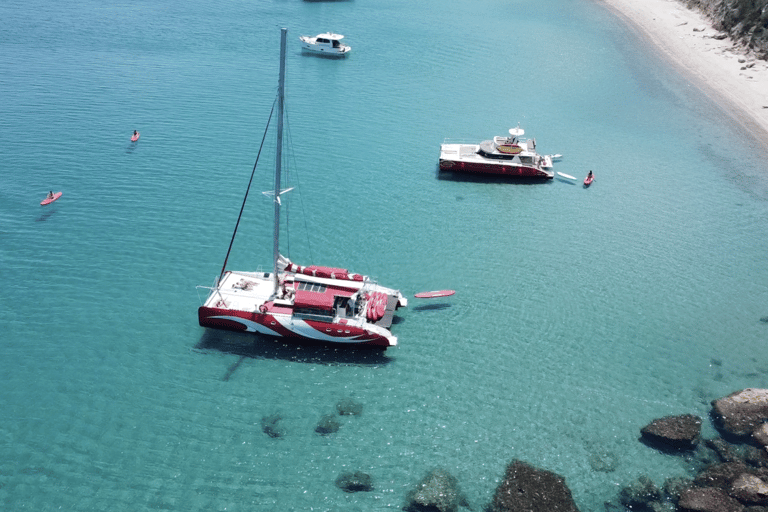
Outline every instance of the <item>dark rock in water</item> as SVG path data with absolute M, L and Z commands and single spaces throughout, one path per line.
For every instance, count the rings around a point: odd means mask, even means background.
M 751 470 L 741 461 L 718 464 L 710 467 L 695 477 L 694 484 L 700 487 L 716 487 L 725 490 L 730 489 L 734 481 L 743 474 L 750 474 Z
M 713 409 L 712 414 L 716 426 L 727 434 L 738 437 L 745 437 L 749 436 L 768 419 L 768 389 L 747 388 L 712 402 Z
M 492 502 L 488 508 L 489 512 L 578 512 L 570 490 L 565 483 L 564 478 L 552 472 L 536 468 L 520 461 L 514 461 L 507 466 L 506 472 L 502 481 L 496 490 Z
M 322 435 L 332 434 L 338 431 L 341 425 L 335 415 L 327 414 L 322 416 L 317 425 L 315 429 L 316 432 Z
M 355 415 L 357 416 L 362 414 L 363 406 L 362 404 L 350 398 L 340 400 L 336 405 L 336 408 L 340 416 L 341 415 Z
M 763 423 L 752 432 L 752 436 L 755 441 L 760 445 L 764 447 L 768 445 L 768 423 Z
M 650 507 L 651 503 L 656 502 L 661 498 L 661 492 L 653 482 L 647 476 L 640 476 L 636 481 L 625 487 L 619 493 L 619 499 L 622 505 L 628 508 L 642 510 Z
M 678 502 L 678 512 L 742 512 L 744 507 L 735 499 L 729 496 L 721 489 L 709 487 L 703 488 L 693 488 L 683 491 Z
M 663 491 L 665 498 L 674 503 L 677 503 L 682 492 L 693 487 L 693 480 L 688 478 L 678 477 L 672 477 L 665 480 L 663 487 Z
M 700 442 L 693 451 L 686 452 L 684 455 L 685 460 L 690 464 L 688 470 L 690 473 L 696 473 L 702 471 L 713 464 L 717 464 L 723 461 L 714 450 L 707 445 L 708 441 L 704 443 Z
M 742 474 L 733 482 L 729 491 L 730 495 L 745 504 L 752 505 L 768 505 L 768 483 L 764 480 L 753 474 Z
M 263 432 L 273 438 L 279 438 L 283 437 L 286 433 L 285 428 L 281 425 L 282 416 L 279 414 L 274 414 L 262 417 L 261 422 Z
M 695 415 L 685 414 L 687 415 L 669 416 L 655 420 L 641 429 L 642 442 L 658 449 L 668 451 L 672 451 L 693 450 L 698 443 L 701 430 L 701 418 Z
M 764 323 L 768 323 L 768 316 L 765 316 L 760 318 L 760 321 Z
M 765 449 L 761 449 L 754 446 L 743 446 L 743 460 L 748 464 L 756 468 L 768 468 L 768 453 Z
M 456 512 L 460 506 L 469 508 L 469 504 L 466 498 L 460 491 L 457 480 L 444 469 L 438 468 L 429 472 L 406 496 L 406 503 L 403 509 L 407 512 Z
M 603 449 L 599 449 L 590 454 L 589 459 L 589 464 L 594 471 L 602 472 L 606 472 L 606 473 L 615 471 L 618 465 L 618 458 L 615 453 Z
M 738 455 L 734 451 L 733 445 L 725 440 L 718 437 L 718 438 L 706 440 L 705 445 L 711 449 L 712 449 L 719 459 L 719 462 L 732 462 L 738 459 Z
M 336 486 L 349 493 L 358 492 L 369 492 L 373 490 L 373 484 L 371 476 L 365 473 L 356 470 L 354 473 L 346 472 L 348 473 L 343 473 L 336 479 L 335 484 Z

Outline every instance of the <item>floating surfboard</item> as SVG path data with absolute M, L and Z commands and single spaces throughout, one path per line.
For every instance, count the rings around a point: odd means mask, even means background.
M 440 291 L 434 291 L 420 292 L 413 295 L 417 298 L 434 298 L 451 296 L 455 294 L 455 290 L 438 290 Z
M 573 180 L 576 180 L 576 178 L 570 175 L 564 173 L 558 172 L 557 173 L 557 174 L 565 178 Z
M 131 140 L 132 142 L 136 142 L 139 138 L 140 136 L 140 132 L 137 132 L 131 136 Z
M 59 191 L 52 196 L 54 197 L 44 199 L 40 204 L 44 206 L 49 204 L 55 201 L 61 197 L 63 192 Z

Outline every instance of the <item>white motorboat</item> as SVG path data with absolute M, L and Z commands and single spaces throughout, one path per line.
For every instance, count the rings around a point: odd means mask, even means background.
M 490 140 L 479 143 L 456 142 L 447 140 L 441 145 L 439 164 L 440 171 L 448 171 L 487 175 L 501 175 L 524 179 L 552 179 L 555 174 L 551 171 L 553 159 L 557 159 L 561 155 L 541 155 L 536 152 L 536 139 L 523 139 L 524 130 L 518 126 L 509 130 L 509 136 L 497 136 Z
M 345 56 L 351 50 L 350 46 L 342 44 L 340 40 L 345 37 L 342 35 L 328 32 L 313 37 L 309 36 L 300 36 L 300 40 L 302 45 L 302 49 L 311 52 L 333 56 Z

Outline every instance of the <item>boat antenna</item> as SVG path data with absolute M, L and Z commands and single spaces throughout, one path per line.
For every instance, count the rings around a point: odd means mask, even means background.
M 245 206 L 254 176 L 255 172 L 266 138 L 272 116 L 274 112 L 277 98 L 273 104 L 273 105 L 261 143 L 248 185 L 232 237 L 229 246 L 219 278 L 219 282 L 220 282 L 225 272 L 227 262 L 233 246 L 233 244 Z
M 280 209 L 281 177 L 282 148 L 285 76 L 285 64 L 286 48 L 287 28 L 281 28 L 280 64 L 279 75 L 277 104 L 278 116 L 278 123 L 275 170 L 274 215 L 273 253 L 274 267 L 274 293 L 277 294 L 279 289 L 278 268 L 278 262 L 280 257 L 279 246 Z

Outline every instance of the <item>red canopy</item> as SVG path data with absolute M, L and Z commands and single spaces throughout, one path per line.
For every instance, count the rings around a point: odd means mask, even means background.
M 334 290 L 329 288 L 323 293 L 304 290 L 297 290 L 294 301 L 294 307 L 304 307 L 317 308 L 325 310 L 332 310 L 334 303 Z

